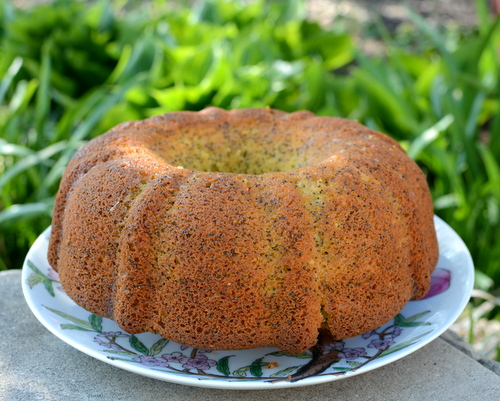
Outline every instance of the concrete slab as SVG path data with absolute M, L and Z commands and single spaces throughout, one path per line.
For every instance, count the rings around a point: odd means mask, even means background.
M 475 360 L 464 342 L 459 345 L 469 353 L 462 352 L 454 344 L 461 341 L 449 334 L 432 342 L 409 356 L 384 367 L 360 375 L 326 384 L 283 390 L 240 391 L 207 389 L 184 386 L 147 378 L 124 371 L 87 356 L 61 341 L 42 326 L 28 308 L 21 291 L 21 271 L 0 272 L 0 401 L 33 400 L 67 401 L 150 400 L 260 400 L 362 400 L 366 401 L 415 400 L 421 401 L 450 400 L 486 401 L 500 400 L 500 376 L 494 373 L 495 363 L 489 368 Z

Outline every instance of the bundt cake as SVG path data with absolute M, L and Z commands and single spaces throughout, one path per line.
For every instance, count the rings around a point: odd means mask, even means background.
M 62 285 L 69 297 L 90 312 L 112 319 L 128 333 L 153 332 L 186 346 L 220 350 L 275 346 L 294 355 L 316 344 L 319 330 L 328 330 L 334 339 L 344 339 L 373 329 L 394 317 L 408 301 L 425 296 L 439 254 L 433 220 L 433 207 L 425 176 L 394 139 L 346 119 L 316 116 L 308 111 L 289 113 L 270 109 L 248 109 L 229 111 L 211 108 L 198 112 L 175 112 L 139 121 L 125 123 L 92 140 L 73 156 L 64 174 L 56 200 L 48 255 L 50 264 L 59 272 Z

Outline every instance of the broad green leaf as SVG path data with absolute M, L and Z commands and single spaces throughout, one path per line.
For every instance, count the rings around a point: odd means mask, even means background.
M 43 282 L 44 285 L 46 289 L 49 293 L 50 295 L 54 297 L 55 295 L 53 287 L 53 283 L 52 280 L 48 279 L 45 279 Z
M 306 51 L 311 52 L 314 58 L 314 54 L 321 56 L 324 66 L 324 71 L 334 70 L 344 66 L 354 59 L 354 48 L 351 36 L 347 34 L 340 34 L 327 31 L 323 31 L 318 34 L 306 40 L 304 44 Z
M 270 375 L 270 377 L 278 377 L 287 376 L 293 372 L 301 367 L 302 366 L 292 366 L 285 369 L 279 371 L 275 373 Z
M 35 273 L 33 273 L 28 276 L 27 283 L 31 289 L 37 284 L 38 284 L 44 281 L 47 278 L 43 275 L 42 275 Z
M 304 20 L 307 15 L 307 11 L 306 4 L 304 0 L 287 0 L 289 1 L 278 2 L 274 2 L 275 10 L 278 11 L 279 20 L 276 22 L 283 23 L 292 22 L 296 20 Z
M 129 337 L 129 342 L 132 347 L 137 351 L 144 355 L 148 355 L 149 353 L 149 349 L 134 335 L 133 335 Z
M 126 60 L 121 60 L 122 64 L 119 70 L 115 70 L 115 76 L 111 76 L 110 80 L 118 83 L 122 82 L 126 82 L 132 79 L 136 79 L 138 74 L 148 71 L 152 68 L 157 50 L 154 41 L 149 38 L 148 36 L 138 38 L 131 50 L 132 51 L 127 50 L 127 56 Z
M 94 314 L 91 314 L 88 319 L 92 326 L 94 330 L 100 333 L 102 333 L 102 317 Z
M 160 105 L 162 112 L 177 111 L 183 109 L 186 103 L 186 89 L 183 87 L 178 86 L 162 90 L 152 90 L 151 93 L 153 97 Z M 156 115 L 159 112 L 155 112 Z
M 226 356 L 218 360 L 216 367 L 219 372 L 226 376 L 228 376 L 230 375 L 229 364 L 229 358 L 233 356 Z
M 193 16 L 195 20 L 200 23 L 203 22 L 218 25 L 224 24 L 233 18 L 237 11 L 235 2 L 222 1 L 218 0 L 209 0 L 197 3 L 194 9 Z
M 249 370 L 250 370 L 250 366 L 245 366 L 233 371 L 233 376 L 240 377 L 246 377 Z
M 193 86 L 201 83 L 212 65 L 213 59 L 213 51 L 210 47 L 200 46 L 197 48 L 192 48 L 192 54 L 186 57 L 185 60 L 180 61 L 176 69 L 172 72 L 176 78 L 176 82 L 188 86 Z
M 476 13 L 478 17 L 479 22 L 478 26 L 480 30 L 482 30 L 484 35 L 484 32 L 487 28 L 490 23 L 491 11 L 488 6 L 488 2 L 486 2 L 482 0 L 474 0 Z
M 252 375 L 256 377 L 260 377 L 263 375 L 262 368 L 263 364 L 262 362 L 263 358 L 258 358 L 260 359 L 257 359 L 251 364 L 249 368 Z M 266 365 L 268 364 L 264 364 L 264 366 Z
M 357 368 L 363 364 L 361 362 L 353 361 L 347 361 L 348 364 L 353 368 Z
M 309 65 L 305 72 L 305 81 L 307 84 L 307 93 L 306 108 L 309 110 L 315 111 L 320 108 L 322 104 L 324 104 L 327 89 L 325 84 L 326 78 L 326 74 L 322 66 L 318 63 L 314 63 Z
M 149 356 L 154 356 L 158 355 L 169 342 L 169 340 L 163 338 L 159 340 L 154 344 L 153 344 L 148 353 Z

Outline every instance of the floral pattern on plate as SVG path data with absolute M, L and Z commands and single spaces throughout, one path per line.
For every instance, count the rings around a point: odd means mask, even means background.
M 221 388 L 251 389 L 310 385 L 347 377 L 380 367 L 403 357 L 420 348 L 438 336 L 451 325 L 461 312 L 469 299 L 473 281 L 473 268 L 469 253 L 461 240 L 444 222 L 436 218 L 436 226 L 440 247 L 440 258 L 431 282 L 431 290 L 423 300 L 411 302 L 392 320 L 378 328 L 362 335 L 340 341 L 332 341 L 327 334 L 321 333 L 315 346 L 299 355 L 292 355 L 272 347 L 238 351 L 220 351 L 189 348 L 150 333 L 132 335 L 124 332 L 112 321 L 92 314 L 77 306 L 64 292 L 58 280 L 57 274 L 48 264 L 46 258 L 49 229 L 41 235 L 28 254 L 23 270 L 23 287 L 26 299 L 37 318 L 54 334 L 72 346 L 96 358 L 133 372 L 158 379 L 190 385 Z

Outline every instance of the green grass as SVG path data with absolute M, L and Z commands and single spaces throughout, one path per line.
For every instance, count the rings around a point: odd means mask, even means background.
M 500 247 L 498 243 L 500 211 L 500 22 L 488 13 L 486 0 L 475 0 L 480 23 L 475 27 L 432 27 L 419 15 L 407 10 L 410 21 L 391 33 L 379 22 L 364 28 L 346 21 L 327 29 L 307 20 L 303 1 L 244 2 L 217 0 L 207 0 L 191 10 L 174 3 L 157 1 L 141 7 L 119 2 L 96 1 L 91 7 L 73 0 L 60 1 L 26 10 L 15 9 L 8 1 L 0 0 L 0 269 L 20 268 L 29 246 L 50 222 L 53 199 L 66 164 L 81 144 L 123 121 L 143 118 L 174 110 L 199 110 L 211 105 L 226 108 L 272 107 L 288 111 L 307 109 L 321 115 L 336 115 L 358 120 L 368 126 L 387 133 L 397 139 L 427 174 L 437 214 L 455 229 L 470 249 L 477 269 L 476 287 L 497 296 L 500 286 Z M 385 52 L 377 56 L 366 56 L 359 42 L 368 36 L 383 41 Z M 497 305 L 488 312 L 488 317 L 498 319 L 500 312 Z

